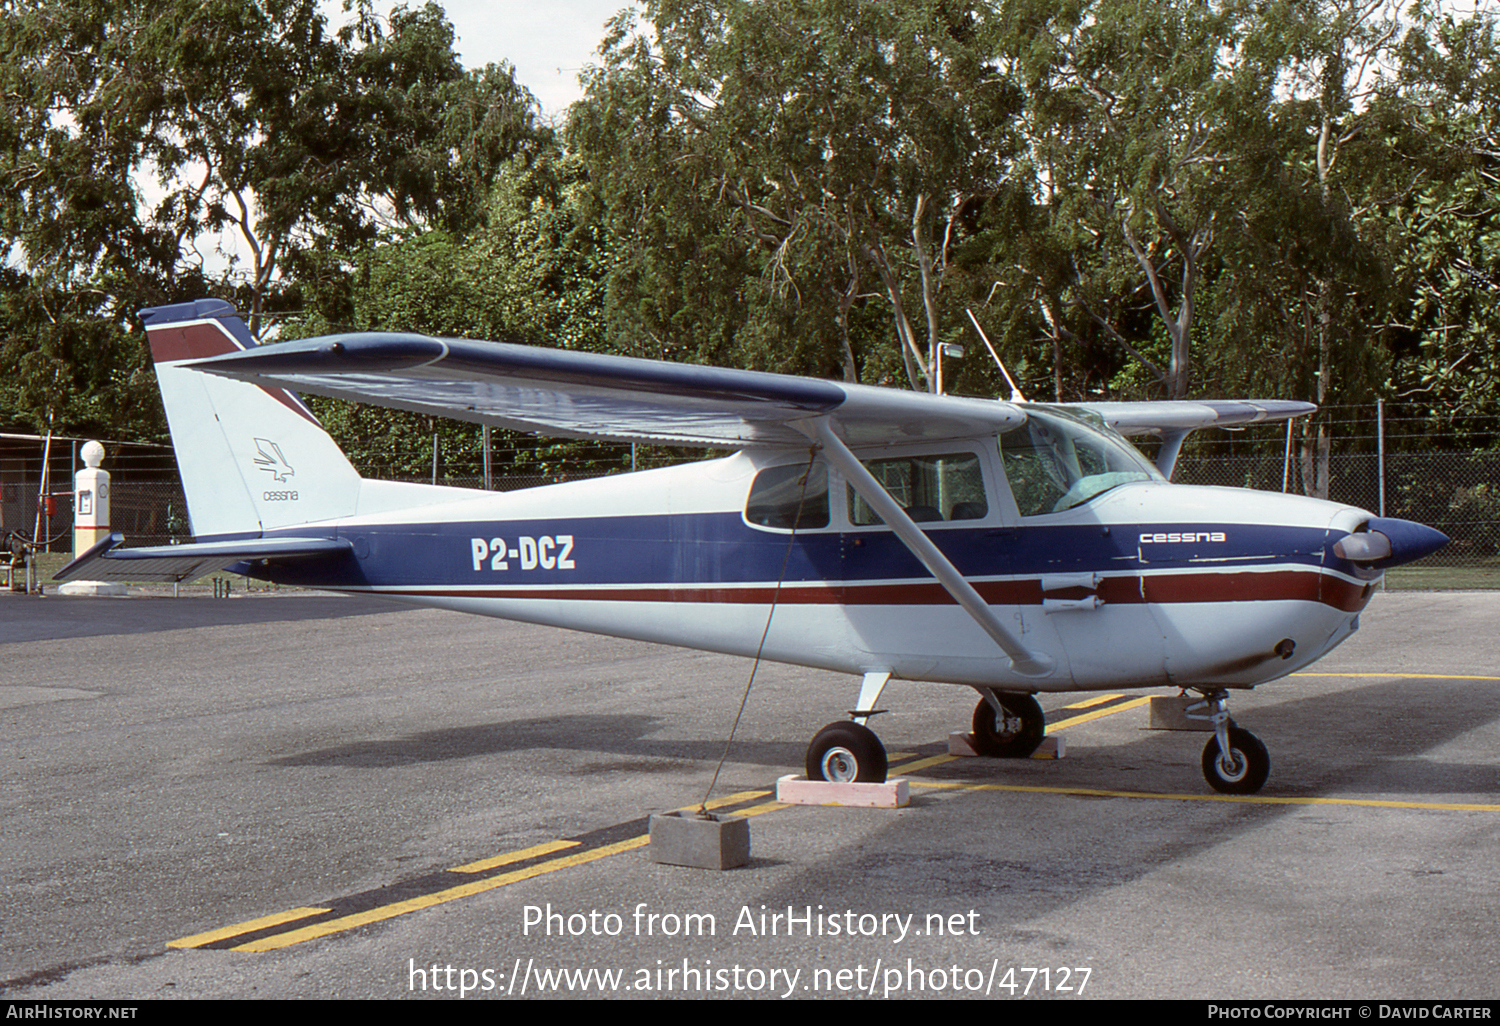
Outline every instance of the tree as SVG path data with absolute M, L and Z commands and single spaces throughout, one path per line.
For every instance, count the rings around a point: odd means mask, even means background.
M 1032 294 L 1061 366 L 1064 340 L 1078 353 L 1106 339 L 1133 358 L 1111 384 L 1173 398 L 1200 392 L 1264 392 L 1327 403 L 1369 401 L 1388 378 L 1397 314 L 1410 290 L 1400 270 L 1409 253 L 1433 248 L 1410 232 L 1413 208 L 1441 210 L 1463 163 L 1447 134 L 1457 131 L 1455 98 L 1486 69 L 1478 18 L 1436 32 L 1438 20 L 1420 6 L 1400 17 L 1395 4 L 1376 0 L 1245 5 L 1097 0 L 1062 6 L 1014 0 L 1005 7 L 1004 61 L 1026 92 L 1027 204 L 1017 232 L 994 231 L 996 273 Z M 1299 463 L 1308 492 L 1327 495 L 1330 434 L 1321 419 L 1305 424 Z M 1418 53 L 1429 55 L 1425 72 L 1415 70 Z M 1463 208 L 1475 213 L 1473 188 Z
M 1493 26 L 1487 15 L 1460 20 L 1417 5 L 1404 10 L 1377 0 L 1331 0 L 1321 4 L 1266 5 L 1258 42 L 1283 67 L 1274 114 L 1277 145 L 1271 153 L 1277 187 L 1243 210 L 1227 261 L 1224 315 L 1234 323 L 1226 334 L 1238 348 L 1231 360 L 1237 378 L 1260 377 L 1282 393 L 1324 404 L 1363 403 L 1411 388 L 1398 383 L 1415 338 L 1449 299 L 1462 306 L 1463 259 L 1484 256 L 1461 239 L 1482 215 L 1482 114 L 1493 102 Z M 1298 464 L 1306 492 L 1327 497 L 1332 436 L 1322 415 L 1302 422 Z M 1253 355 L 1270 351 L 1275 355 L 1256 376 Z M 1445 364 L 1430 363 L 1431 376 L 1455 360 L 1450 350 Z
M 553 149 L 529 162 L 515 159 L 497 176 L 484 215 L 484 225 L 460 236 L 438 229 L 397 237 L 349 257 L 352 268 L 336 322 L 317 309 L 283 326 L 282 337 L 300 337 L 350 330 L 410 331 L 433 335 L 489 339 L 597 351 L 604 349 L 603 280 L 608 258 L 597 220 L 587 210 L 588 189 L 581 161 Z M 434 435 L 440 435 L 445 465 L 455 457 L 479 460 L 479 429 L 459 422 L 434 423 L 433 418 L 315 397 L 310 401 L 327 428 L 356 462 L 411 474 L 425 474 Z M 561 455 L 535 440 L 506 434 L 507 472 L 536 472 L 535 467 Z M 575 465 L 580 452 L 596 448 L 576 442 L 563 454 Z
M 1277 70 L 1247 48 L 1254 27 L 1249 10 L 1232 3 L 1207 4 L 1157 0 L 1144 3 L 1097 0 L 1065 5 L 1011 0 L 1003 5 L 1003 61 L 1025 90 L 1026 160 L 1017 166 L 1032 208 L 1021 234 L 1000 232 L 994 260 L 1033 296 L 1060 363 L 1063 340 L 1082 346 L 1098 335 L 1129 355 L 1163 398 L 1183 398 L 1193 389 L 1193 353 L 1200 288 L 1217 269 L 1217 249 L 1249 196 L 1266 187 L 1254 150 L 1263 145 Z
M 11 419 L 14 428 L 110 438 L 165 436 L 166 427 L 150 363 L 143 359 L 139 339 L 100 315 L 99 297 L 87 294 L 66 294 L 33 287 L 26 275 L 12 268 L 0 269 L 0 367 L 0 425 Z
M 986 60 L 989 7 L 943 1 L 863 3 L 852 0 L 649 0 L 649 35 L 626 16 L 615 22 L 583 102 L 574 108 L 568 139 L 586 161 L 613 235 L 616 261 L 609 282 L 611 330 L 628 351 L 879 381 L 899 372 L 912 387 L 936 387 L 930 363 L 934 346 L 959 324 L 943 310 L 966 205 L 999 187 L 1010 146 L 1008 125 L 1018 94 Z M 875 300 L 884 305 L 885 331 L 871 326 Z
M 439 7 L 397 8 L 386 30 L 363 0 L 352 25 L 331 33 L 316 0 L 38 0 L 11 11 L 0 24 L 0 100 L 7 116 L 0 132 L 0 220 L 6 262 L 25 271 L 14 287 L 32 292 L 31 300 L 12 309 L 39 311 L 39 323 L 12 323 L 8 346 L 26 349 L 26 335 L 45 323 L 82 341 L 100 318 L 121 331 L 137 308 L 215 292 L 233 294 L 259 334 L 264 312 L 298 302 L 297 281 L 308 281 L 313 297 L 334 296 L 326 281 L 341 255 L 369 245 L 382 225 L 470 227 L 482 216 L 490 182 L 500 165 L 546 140 L 535 122 L 535 103 L 505 67 L 464 73 L 452 50 L 453 34 Z M 219 260 L 202 250 L 224 235 L 235 241 Z M 79 360 L 96 351 L 80 344 Z
M 1428 170 L 1391 214 L 1400 244 L 1394 270 L 1406 304 L 1391 329 L 1406 344 L 1397 350 L 1390 397 L 1416 407 L 1440 423 L 1459 415 L 1500 415 L 1500 242 L 1500 215 L 1493 201 L 1500 181 L 1500 45 L 1493 20 L 1477 17 L 1462 20 L 1447 14 L 1431 18 L 1428 32 L 1408 34 L 1400 49 L 1399 82 L 1409 103 L 1405 122 L 1409 148 Z

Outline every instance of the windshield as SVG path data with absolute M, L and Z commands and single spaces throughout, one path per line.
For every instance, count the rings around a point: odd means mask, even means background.
M 1078 506 L 1105 491 L 1131 481 L 1165 481 L 1157 469 L 1128 442 L 1098 419 L 1055 408 L 1026 406 L 1027 422 L 999 435 L 999 447 L 1002 463 L 1020 514 L 1026 516 L 1057 512 Z

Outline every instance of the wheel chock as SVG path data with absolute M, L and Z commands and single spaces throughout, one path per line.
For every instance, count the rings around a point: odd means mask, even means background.
M 971 732 L 952 732 L 948 738 L 948 754 L 955 757 L 966 758 L 980 756 L 973 744 Z M 1043 738 L 1037 749 L 1028 757 L 1034 759 L 1060 759 L 1066 756 L 1066 746 L 1064 740 L 1059 737 L 1050 735 Z
M 1031 755 L 1030 759 L 1063 759 L 1066 754 L 1066 745 L 1062 738 L 1055 736 L 1046 736 Z
M 707 814 L 702 816 L 695 810 L 680 810 L 671 812 L 654 814 L 649 817 L 649 854 L 653 862 L 694 868 L 724 870 L 744 865 L 750 860 L 750 837 L 748 819 L 742 816 Z
M 777 779 L 777 801 L 783 804 L 877 808 L 900 808 L 909 805 L 909 785 L 906 778 L 897 778 L 881 783 L 850 782 L 841 783 L 819 780 L 809 780 L 803 776 L 790 774 Z
M 1199 703 L 1203 700 L 1196 696 L 1152 696 L 1150 700 L 1148 729 L 1209 732 L 1214 730 L 1213 725 L 1206 716 L 1200 718 L 1188 716 L 1186 710 L 1191 706 Z
M 949 734 L 948 739 L 948 755 L 962 758 L 979 757 L 972 743 L 973 736 L 970 732 L 956 731 Z

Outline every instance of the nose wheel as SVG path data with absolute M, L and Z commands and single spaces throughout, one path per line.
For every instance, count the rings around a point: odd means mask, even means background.
M 1207 742 L 1202 755 L 1202 769 L 1206 780 L 1215 791 L 1228 794 L 1254 794 L 1262 788 L 1269 775 L 1269 756 L 1264 744 L 1252 733 L 1237 726 L 1227 713 L 1227 692 L 1216 690 L 1204 692 L 1205 701 L 1189 707 L 1187 714 L 1195 718 L 1208 719 L 1214 728 L 1215 736 Z M 1208 711 L 1206 715 L 1197 712 L 1205 707 Z
M 1214 790 L 1230 794 L 1252 794 L 1258 792 L 1266 781 L 1269 771 L 1269 757 L 1264 745 L 1253 733 L 1237 727 L 1228 729 L 1228 748 L 1226 754 L 1218 737 L 1209 739 L 1202 756 L 1202 767 L 1205 778 Z

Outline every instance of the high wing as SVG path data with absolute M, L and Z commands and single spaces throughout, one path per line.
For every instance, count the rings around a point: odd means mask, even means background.
M 1269 421 L 1284 420 L 1313 413 L 1317 408 L 1314 404 L 1282 400 L 1187 400 L 1154 402 L 1109 402 L 1064 404 L 1098 413 L 1110 427 L 1125 436 L 1151 435 L 1170 436 L 1206 427 L 1237 428 Z
M 974 436 L 1005 430 L 1024 421 L 1024 403 L 946 396 L 792 376 L 494 342 L 436 338 L 404 333 L 361 333 L 279 343 L 186 364 L 196 369 L 241 380 L 547 435 L 732 448 L 806 443 L 807 435 L 792 424 L 829 415 L 848 444 L 855 446 Z M 1309 414 L 1317 407 L 1300 401 L 1208 401 L 1066 403 L 1095 412 L 1120 434 L 1178 437 L 1205 426 L 1233 427 Z
M 187 364 L 194 369 L 256 383 L 555 436 L 655 442 L 721 448 L 808 444 L 808 437 L 793 424 L 831 415 L 848 444 L 859 445 L 985 435 L 1019 424 L 1026 418 L 1022 409 L 1008 402 L 943 396 L 768 373 L 690 365 L 503 343 L 434 338 L 412 334 L 368 333 L 279 343 Z
M 1318 407 L 1309 403 L 1281 400 L 1192 400 L 1159 402 L 1112 402 L 1069 404 L 1099 414 L 1112 429 L 1125 436 L 1151 435 L 1162 440 L 1155 462 L 1162 474 L 1171 479 L 1181 446 L 1189 434 L 1198 429 L 1212 426 L 1235 429 L 1258 423 L 1288 419 L 1313 413 Z
M 93 546 L 58 572 L 53 580 L 62 581 L 78 580 L 183 583 L 252 560 L 276 561 L 337 558 L 350 551 L 351 545 L 347 539 L 305 538 L 247 539 L 225 542 L 211 542 L 121 549 L 125 536 L 116 533 Z

